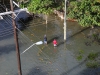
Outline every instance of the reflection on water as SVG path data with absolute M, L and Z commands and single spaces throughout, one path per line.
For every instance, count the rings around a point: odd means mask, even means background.
M 54 17 L 54 15 L 50 15 L 48 19 L 48 23 L 46 26 L 45 22 L 46 21 L 41 18 L 36 18 L 32 21 L 29 23 L 29 27 L 24 30 L 23 32 L 30 40 L 31 41 L 35 43 L 36 42 L 42 40 L 43 42 L 43 38 L 46 33 L 47 37 L 48 45 L 44 45 L 44 44 L 38 46 L 39 48 L 37 55 L 38 56 L 40 61 L 46 63 L 48 68 L 44 68 L 47 70 L 48 70 L 51 75 L 58 75 L 56 74 L 61 75 L 59 74 L 65 75 L 67 72 L 64 71 L 68 71 L 69 75 L 74 75 L 74 73 L 76 74 L 83 70 L 85 67 L 86 66 L 82 66 L 85 62 L 84 61 L 80 63 L 77 61 L 76 57 L 78 54 L 79 50 L 84 50 L 84 57 L 83 55 L 84 59 L 85 59 L 87 55 L 88 54 L 93 51 L 95 52 L 99 52 L 100 46 L 97 41 L 93 40 L 93 36 L 91 34 L 91 29 L 89 28 L 84 28 L 80 26 L 79 26 L 77 22 L 73 22 L 67 21 L 67 40 L 64 44 L 63 31 L 63 21 L 61 21 L 58 17 Z M 55 48 L 54 48 L 52 43 L 55 38 L 58 42 L 58 46 Z M 100 28 L 94 28 L 99 32 L 100 32 Z M 91 39 L 87 37 L 89 36 L 87 35 L 90 35 Z M 80 67 L 81 64 L 81 68 Z M 76 70 L 78 71 L 75 71 Z
M 23 54 L 21 56 L 21 62 L 22 70 L 24 75 L 35 75 L 33 74 L 44 75 L 81 75 L 85 74 L 86 75 L 95 75 L 91 69 L 86 69 L 85 62 L 86 64 L 86 60 L 85 60 L 87 56 L 90 52 L 99 52 L 100 48 L 100 43 L 97 37 L 97 35 L 100 39 L 100 28 L 98 27 L 92 30 L 89 28 L 84 28 L 80 26 L 79 26 L 77 22 L 73 22 L 67 21 L 67 40 L 68 41 L 64 42 L 63 31 L 63 21 L 61 21 L 61 19 L 57 17 L 54 17 L 54 15 L 50 15 L 48 18 L 48 24 L 46 25 L 44 20 L 41 18 L 36 18 L 30 22 L 29 23 L 29 27 L 28 27 L 21 32 L 18 29 L 18 38 L 19 42 L 20 52 L 22 52 L 27 48 L 34 43 L 42 40 L 43 41 L 45 33 L 47 35 L 48 43 L 47 45 L 42 44 L 37 46 L 35 45 Z M 0 23 L 0 27 L 4 28 L 5 30 L 1 29 L 1 33 L 2 33 L 0 39 L 0 44 L 1 50 L 0 54 L 1 58 L 0 65 L 0 74 L 5 75 L 5 73 L 6 72 L 10 72 L 6 74 L 11 75 L 15 75 L 16 72 L 17 74 L 17 63 L 15 47 L 14 43 L 13 32 L 11 35 L 7 36 L 11 32 L 7 32 L 6 26 L 10 26 L 9 31 L 13 30 L 12 29 L 12 27 L 8 24 L 1 25 Z M 84 51 L 83 58 L 83 60 L 79 61 L 76 58 L 79 53 L 79 51 Z M 58 43 L 58 46 L 54 48 L 53 43 L 52 43 L 54 39 L 56 39 Z M 100 70 L 97 71 L 96 74 L 98 73 L 99 75 Z M 6 33 L 7 35 L 4 37 L 2 34 L 6 35 L 4 33 Z M 2 30 L 4 31 L 3 33 L 2 31 Z M 90 71 L 90 72 L 87 71 L 91 70 Z M 96 32 L 96 36 L 95 34 Z
M 30 41 L 37 42 L 35 41 L 43 40 L 43 37 L 46 33 L 48 40 L 48 47 L 43 46 L 45 45 L 39 46 L 47 55 L 52 54 L 54 54 L 50 52 L 53 52 L 52 42 L 55 37 L 58 40 L 59 44 L 59 50 L 61 46 L 64 45 L 63 40 L 63 21 L 62 21 L 58 18 L 53 16 L 49 16 L 48 20 L 48 24 L 46 26 L 45 22 L 46 21 L 41 18 L 37 18 L 32 21 L 31 21 L 29 25 L 30 25 L 25 31 L 24 29 L 24 33 L 32 40 Z M 91 51 L 92 49 L 92 51 L 94 50 L 98 51 L 99 49 L 100 48 L 98 44 L 95 43 L 97 42 L 91 43 L 91 46 L 90 47 L 85 44 L 87 42 L 92 39 L 87 38 L 88 35 L 91 35 L 91 31 L 90 28 L 83 28 L 80 26 L 79 26 L 77 22 L 73 22 L 67 21 L 67 45 L 68 50 L 76 51 L 74 52 L 77 53 L 77 50 L 83 49 L 81 50 L 87 51 L 87 49 Z M 99 29 L 98 29 L 97 30 L 99 33 L 100 31 Z

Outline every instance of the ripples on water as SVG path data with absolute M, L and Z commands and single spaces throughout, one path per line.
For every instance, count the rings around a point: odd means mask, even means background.
M 22 31 L 23 33 L 20 32 L 18 33 L 20 50 L 21 52 L 27 48 L 34 43 L 41 40 L 43 41 L 43 38 L 46 33 L 48 40 L 48 44 L 46 47 L 44 44 L 39 46 L 34 46 L 21 56 L 22 64 L 22 68 L 24 69 L 24 73 L 27 73 L 27 69 L 32 70 L 27 74 L 32 74 L 33 70 L 35 71 L 33 72 L 39 71 L 40 75 L 41 74 L 45 73 L 40 71 L 41 68 L 43 69 L 42 70 L 47 72 L 51 74 L 52 75 L 66 75 L 68 72 L 68 75 L 75 75 L 75 74 L 79 75 L 81 73 L 86 73 L 84 72 L 83 71 L 85 67 L 83 65 L 85 61 L 81 62 L 82 61 L 78 62 L 76 59 L 77 54 L 78 56 L 79 50 L 83 50 L 84 52 L 84 60 L 88 54 L 93 51 L 94 52 L 99 52 L 100 46 L 97 41 L 93 41 L 93 37 L 91 36 L 90 38 L 86 37 L 91 34 L 90 28 L 83 28 L 80 26 L 79 26 L 77 22 L 73 22 L 67 21 L 67 40 L 65 44 L 63 41 L 63 21 L 59 20 L 61 19 L 57 17 L 54 17 L 54 15 L 50 15 L 48 19 L 48 23 L 46 26 L 45 21 L 45 20 L 41 18 L 36 18 L 32 20 L 32 21 L 28 23 L 29 27 L 27 27 Z M 58 42 L 58 47 L 56 48 L 54 48 L 52 42 L 54 38 L 56 38 Z M 100 32 L 100 28 L 98 27 L 96 28 L 95 29 L 99 32 Z M 10 54 L 10 56 L 13 55 L 15 54 Z M 37 67 L 39 66 L 43 66 L 41 67 Z M 39 70 L 37 70 L 37 68 L 39 68 Z M 84 70 L 88 71 L 87 70 L 87 69 Z M 33 67 L 36 67 L 36 69 L 35 68 Z

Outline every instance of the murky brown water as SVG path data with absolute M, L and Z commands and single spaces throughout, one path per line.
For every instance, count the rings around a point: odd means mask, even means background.
M 36 18 L 28 24 L 30 25 L 25 31 L 24 29 L 23 33 L 28 36 L 27 37 L 31 39 L 32 42 L 36 42 L 42 40 L 43 42 L 43 38 L 46 33 L 48 40 L 48 45 L 42 45 L 38 46 L 40 50 L 38 52 L 38 54 L 37 54 L 42 62 L 47 63 L 47 65 L 45 64 L 43 65 L 48 67 L 45 67 L 45 71 L 46 69 L 50 75 L 84 75 L 80 73 L 86 73 L 82 71 L 87 69 L 84 61 L 87 56 L 90 52 L 100 52 L 100 43 L 96 42 L 98 41 L 92 41 L 94 40 L 92 34 L 91 36 L 91 32 L 90 28 L 84 28 L 82 27 L 76 22 L 67 21 L 67 40 L 65 44 L 63 41 L 63 22 L 60 18 L 56 17 L 55 18 L 54 15 L 48 17 L 48 24 L 46 25 L 44 20 L 41 18 Z M 79 54 L 79 50 L 80 50 L 84 51 L 83 60 L 81 61 L 79 61 L 76 59 L 78 54 Z M 54 38 L 57 39 L 58 43 L 58 44 L 57 48 L 54 48 L 52 42 Z M 96 33 L 97 32 L 100 32 L 100 28 L 95 28 Z M 89 34 L 90 36 L 88 39 Z M 93 30 L 92 33 L 94 33 Z M 89 73 L 88 75 L 90 75 Z
M 45 44 L 39 45 L 35 45 L 29 49 L 29 50 L 22 54 L 21 55 L 21 60 L 22 74 L 25 75 L 99 75 L 100 73 L 100 68 L 91 69 L 86 67 L 86 63 L 87 61 L 85 60 L 90 52 L 100 52 L 100 43 L 98 43 L 92 36 L 91 38 L 92 33 L 98 32 L 98 33 L 100 32 L 100 28 L 99 27 L 94 30 L 90 30 L 90 28 L 83 28 L 80 26 L 79 26 L 77 22 L 73 22 L 67 21 L 67 40 L 64 44 L 63 39 L 63 22 L 60 18 L 53 16 L 55 15 L 50 15 L 48 18 L 48 24 L 46 25 L 44 20 L 41 18 L 36 18 L 32 21 L 28 23 L 29 25 L 29 27 L 28 27 L 21 32 L 19 30 L 18 35 L 18 37 L 20 53 L 21 53 L 31 45 L 36 42 L 39 41 L 43 40 L 44 35 L 46 34 L 48 39 L 48 45 L 43 45 Z M 15 44 L 13 34 L 8 36 L 6 35 L 5 37 L 1 35 L 0 40 L 1 44 L 0 42 L 0 74 L 3 75 L 18 75 L 18 70 L 17 65 L 18 67 L 16 55 Z M 84 51 L 84 55 L 83 53 L 82 58 L 83 56 L 82 60 L 78 61 L 77 58 L 78 55 L 80 50 Z M 58 47 L 54 48 L 52 43 L 53 39 L 57 39 L 58 43 Z M 8 26 L 10 26 L 11 25 L 7 24 L 4 29 Z M 2 27 L 2 23 L 0 26 Z M 6 33 L 7 34 L 10 32 Z M 100 38 L 100 33 L 99 36 Z M 5 32 L 7 32 L 6 30 Z
M 48 47 L 52 48 L 52 42 L 54 38 L 56 38 L 58 42 L 58 45 L 61 46 L 62 44 L 61 45 L 59 44 L 63 42 L 63 21 L 59 19 L 61 18 L 55 17 L 54 18 L 54 14 L 53 16 L 49 16 L 48 20 L 48 24 L 46 26 L 45 22 L 46 21 L 41 18 L 37 18 L 32 21 L 31 21 L 29 25 L 30 25 L 25 31 L 24 29 L 24 33 L 32 40 L 30 41 L 36 42 L 42 40 L 43 42 L 43 38 L 46 33 L 48 40 L 48 45 L 49 45 Z M 91 32 L 90 28 L 84 28 L 80 26 L 78 26 L 80 25 L 76 22 L 67 21 L 67 40 L 66 45 L 68 50 L 72 50 L 75 51 L 76 54 L 78 50 L 82 50 L 87 51 L 88 49 L 88 52 L 93 51 L 99 51 L 100 46 L 98 42 L 95 41 L 93 42 L 92 43 L 93 39 L 92 35 L 91 35 L 91 39 L 86 37 L 92 33 Z M 96 32 L 100 32 L 100 28 L 95 28 Z M 87 45 L 86 43 L 88 42 L 89 44 Z M 45 50 L 44 52 L 46 52 Z
M 84 28 L 80 26 L 79 26 L 77 22 L 73 22 L 67 21 L 67 40 L 65 44 L 63 41 L 63 22 L 60 18 L 53 16 L 55 15 L 50 15 L 48 18 L 48 23 L 46 26 L 45 22 L 46 21 L 41 18 L 36 18 L 28 24 L 31 25 L 22 32 L 24 33 L 19 32 L 19 42 L 20 52 L 24 51 L 27 48 L 34 43 L 41 40 L 43 41 L 43 38 L 46 33 L 48 40 L 48 45 L 44 45 L 44 44 L 37 46 L 36 45 L 29 49 L 28 51 L 21 55 L 21 59 L 22 73 L 24 75 L 100 75 L 100 68 L 90 69 L 92 68 L 87 68 L 85 63 L 86 63 L 85 59 L 90 52 L 100 52 L 100 43 L 93 39 L 92 33 L 98 32 L 99 34 L 99 39 L 100 37 L 100 27 L 95 28 L 94 30 L 90 30 L 90 28 Z M 0 43 L 0 75 L 17 75 L 18 71 L 17 66 L 18 66 L 16 57 L 15 44 L 14 40 L 13 35 L 5 37 L 4 38 L 1 34 Z M 78 54 L 79 54 L 79 50 L 80 50 L 84 51 L 83 58 L 80 62 L 76 59 Z M 58 43 L 58 47 L 54 48 L 52 43 L 53 39 L 57 39 Z M 7 27 L 5 26 L 4 26 L 5 28 Z M 5 33 L 8 34 L 10 33 Z M 7 26 L 9 26 L 8 24 Z M 2 27 L 1 25 L 3 24 L 0 25 Z

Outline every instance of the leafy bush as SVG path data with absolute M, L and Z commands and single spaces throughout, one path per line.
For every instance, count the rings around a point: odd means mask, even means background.
M 82 60 L 82 55 L 78 55 L 77 58 L 77 60 Z
M 84 51 L 83 50 L 79 50 L 78 57 L 77 55 L 77 60 L 82 60 Z
M 90 60 L 94 60 L 97 56 L 98 58 L 98 53 L 95 53 L 91 52 L 88 56 L 89 61 Z
M 96 0 L 82 0 L 76 1 L 78 0 L 72 1 L 74 0 L 70 1 L 70 6 L 68 8 L 68 13 L 69 11 L 68 16 L 69 17 L 73 19 L 77 19 L 80 25 L 84 27 L 89 27 L 89 26 L 93 27 L 95 25 L 100 26 L 100 19 L 99 21 L 100 17 L 100 2 L 99 2 Z
M 100 64 L 98 62 L 94 61 L 90 61 L 86 63 L 86 66 L 89 68 L 96 68 L 100 66 Z

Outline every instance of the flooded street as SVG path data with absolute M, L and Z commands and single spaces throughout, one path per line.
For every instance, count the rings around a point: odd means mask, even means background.
M 92 52 L 100 52 L 100 43 L 96 41 L 93 40 L 93 37 L 87 37 L 92 35 L 90 34 L 94 32 L 89 28 L 84 28 L 78 25 L 78 23 L 76 22 L 67 21 L 67 40 L 68 41 L 64 42 L 63 27 L 63 20 L 59 19 L 61 18 L 56 17 L 53 15 L 52 15 L 48 17 L 48 23 L 46 26 L 45 21 L 45 20 L 41 18 L 36 18 L 32 20 L 32 21 L 28 23 L 29 26 L 21 32 L 22 31 L 18 30 L 18 36 L 20 53 L 21 53 L 27 48 L 34 43 L 35 43 L 39 41 L 43 41 L 44 36 L 46 33 L 48 43 L 47 45 L 41 44 L 43 45 L 35 45 L 29 49 L 29 50 L 24 53 L 19 56 L 21 56 L 21 60 L 22 74 L 25 75 L 100 75 L 100 68 L 94 68 L 96 69 L 91 68 L 87 68 L 86 64 L 87 60 L 86 59 L 89 53 Z M 18 75 L 16 53 L 14 43 L 13 35 L 5 37 L 5 39 L 0 39 L 0 60 L 0 74 L 5 75 Z M 79 54 L 79 52 L 80 50 L 84 52 L 84 53 L 81 60 L 78 60 L 77 57 Z M 58 43 L 58 46 L 54 48 L 52 43 L 54 39 L 56 39 Z M 100 33 L 100 27 L 96 27 L 98 28 L 95 28 L 95 31 Z M 4 53 L 3 52 L 4 49 L 6 49 Z M 7 44 L 6 42 L 7 40 Z
M 46 21 L 40 18 L 36 19 L 31 22 L 30 22 L 29 26 L 30 25 L 27 29 L 23 31 L 24 34 L 31 39 L 32 42 L 36 42 L 42 40 L 43 42 L 43 38 L 46 33 L 48 40 L 48 45 L 46 46 L 47 45 L 42 45 L 38 46 L 39 48 L 38 52 L 37 50 L 38 55 L 37 53 L 38 59 L 41 61 L 39 62 L 43 62 L 42 65 L 44 68 L 44 70 L 47 70 L 48 74 L 51 75 L 81 75 L 81 72 L 85 73 L 86 72 L 82 72 L 86 69 L 87 69 L 86 64 L 85 65 L 86 61 L 85 60 L 88 54 L 93 51 L 94 52 L 99 52 L 100 46 L 97 42 L 89 43 L 92 45 L 86 45 L 86 42 L 90 42 L 93 40 L 88 38 L 87 37 L 89 33 L 90 35 L 89 31 L 90 33 L 90 28 L 83 28 L 78 25 L 77 22 L 72 22 L 68 21 L 67 24 L 67 40 L 64 44 L 63 39 L 63 21 L 61 21 L 58 17 L 50 16 L 48 19 L 48 23 L 46 26 L 45 22 Z M 82 60 L 80 61 L 77 60 L 77 56 L 79 52 L 79 50 L 83 50 L 84 51 L 84 55 Z M 57 39 L 58 43 L 58 44 L 57 48 L 54 48 L 52 43 L 53 41 L 53 39 Z M 100 32 L 99 28 L 98 31 Z

